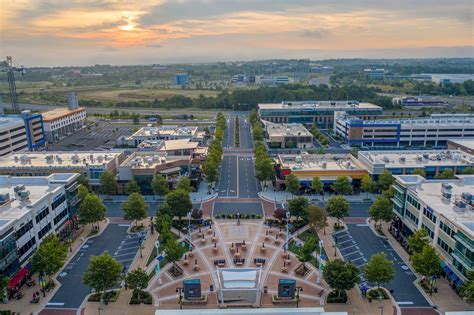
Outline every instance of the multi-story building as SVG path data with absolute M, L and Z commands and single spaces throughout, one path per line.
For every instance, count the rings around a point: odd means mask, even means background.
M 284 85 L 289 84 L 290 81 L 288 76 L 283 76 L 281 75 L 277 76 L 273 76 L 257 75 L 259 76 L 255 76 L 255 84 L 260 85 L 268 85 L 272 86 L 277 85 Z
M 247 76 L 243 74 L 236 74 L 238 75 L 233 75 L 231 79 L 232 84 L 247 84 L 248 82 L 249 81 Z
M 336 181 L 336 177 L 345 176 L 349 178 L 355 186 L 358 186 L 361 179 L 368 173 L 364 166 L 351 154 L 302 154 L 298 155 L 294 154 L 279 154 L 276 160 L 277 184 L 280 187 L 284 185 L 286 176 L 290 174 L 294 174 L 299 179 L 302 186 L 307 188 L 311 188 L 311 182 L 314 176 L 318 176 L 324 185 L 328 186 Z
M 334 113 L 340 111 L 344 111 L 350 115 L 354 115 L 363 119 L 373 119 L 382 114 L 383 112 L 382 108 L 370 103 L 361 103 L 354 101 L 286 101 L 281 103 L 265 104 L 258 104 L 258 112 L 260 119 L 276 123 L 301 123 L 305 125 L 314 125 L 322 129 L 328 129 L 333 127 Z
M 97 151 L 68 152 L 64 151 L 56 152 L 30 152 L 14 153 L 0 158 L 0 175 L 23 176 L 45 176 L 54 173 L 78 173 L 84 175 L 89 181 L 90 185 L 97 188 L 99 185 L 99 179 L 103 172 L 108 171 L 115 175 L 118 171 L 118 167 L 125 157 L 123 151 L 109 151 L 105 152 Z
M 44 131 L 43 118 L 42 114 L 34 113 L 33 115 L 30 110 L 22 111 L 21 116 L 24 121 L 27 138 L 28 148 L 30 151 L 34 151 L 44 146 L 46 141 Z
M 459 138 L 474 138 L 474 115 L 466 114 L 434 114 L 427 118 L 389 119 L 367 121 L 357 117 L 354 117 L 347 113 L 340 112 L 335 114 L 334 132 L 345 140 L 345 142 L 351 146 L 370 148 L 394 148 L 399 149 L 408 148 L 413 149 L 436 148 L 446 148 L 448 139 Z
M 24 121 L 21 117 L 15 117 L 0 117 L 0 156 L 4 156 L 12 152 L 28 150 L 27 136 Z
M 447 143 L 448 147 L 448 149 L 457 149 L 466 152 L 466 153 L 474 155 L 474 138 L 466 139 L 461 139 L 449 139 Z
M 415 109 L 432 108 L 449 108 L 453 106 L 449 104 L 450 103 L 441 100 L 431 99 L 424 99 L 416 97 L 405 97 L 401 98 L 393 98 L 392 100 L 392 104 L 397 105 L 399 105 L 405 108 Z
M 365 75 L 368 79 L 377 80 L 383 80 L 385 76 L 385 70 L 383 69 L 364 69 L 364 73 Z
M 66 173 L 62 174 L 52 174 L 46 177 L 20 177 L 0 176 L 0 274 L 11 277 L 9 287 L 13 288 L 24 279 L 28 271 L 28 259 L 48 234 L 56 234 L 62 241 L 71 238 L 72 227 L 75 220 L 75 207 L 79 200 L 76 195 L 78 186 L 77 182 L 78 174 Z
M 393 210 L 397 217 L 393 225 L 397 233 L 401 232 L 403 236 L 408 236 L 418 229 L 425 229 L 432 244 L 439 256 L 444 275 L 454 286 L 459 286 L 466 280 L 467 272 L 474 270 L 474 175 L 463 175 L 453 180 L 427 180 L 418 175 L 400 175 L 395 177 L 395 194 L 393 198 Z
M 395 175 L 407 175 L 412 174 L 415 170 L 420 169 L 424 170 L 427 178 L 434 178 L 446 169 L 450 169 L 456 174 L 462 174 L 466 168 L 474 166 L 474 156 L 459 150 L 438 150 L 406 151 L 391 150 L 387 151 L 358 151 L 358 160 L 370 174 L 375 178 L 385 170 L 389 171 Z
M 187 85 L 189 82 L 189 75 L 186 73 L 178 73 L 174 75 L 172 80 L 172 84 L 177 85 Z
M 282 123 L 284 124 L 279 124 L 263 121 L 265 126 L 265 137 L 266 141 L 271 148 L 289 148 L 308 149 L 313 148 L 313 135 L 301 124 L 296 123 L 290 124 Z
M 151 141 L 166 140 L 170 140 L 189 139 L 194 142 L 198 142 L 200 144 L 204 141 L 205 133 L 204 131 L 200 131 L 197 126 L 188 126 L 166 125 L 161 125 L 163 126 L 153 127 L 151 126 L 143 127 L 138 130 L 130 136 L 118 139 L 117 144 L 120 145 L 125 145 L 131 147 L 138 147 L 142 142 Z

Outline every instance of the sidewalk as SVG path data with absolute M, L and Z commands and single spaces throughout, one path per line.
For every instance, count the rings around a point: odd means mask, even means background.
M 208 184 L 206 181 L 202 181 L 199 185 L 198 190 L 195 192 L 191 192 L 190 195 L 192 203 L 200 203 L 208 201 L 217 197 L 218 193 L 214 192 L 211 189 L 211 194 L 208 194 Z
M 290 200 L 292 199 L 293 195 L 285 191 L 275 191 L 273 187 L 269 186 L 265 191 L 258 192 L 259 197 L 265 200 L 270 202 L 274 202 L 282 204 L 286 204 Z M 358 195 L 345 195 L 344 197 L 347 201 L 352 202 L 373 202 L 376 198 L 377 194 L 368 193 L 368 201 L 366 193 L 361 193 Z M 324 196 L 318 195 L 302 195 L 309 199 L 313 202 L 324 202 L 336 194 L 325 192 Z
M 34 292 L 40 292 L 40 288 L 38 284 L 38 275 L 36 274 L 32 277 L 36 282 L 37 284 L 29 288 L 25 285 L 20 290 L 26 295 L 20 300 L 11 300 L 1 308 L 12 310 L 14 312 L 18 312 L 22 314 L 38 314 L 46 305 L 54 295 L 61 285 L 56 279 L 59 273 L 62 269 L 52 277 L 56 285 L 53 291 L 48 292 L 44 298 L 42 294 L 39 304 L 31 304 L 30 301 Z M 74 237 L 76 237 L 71 246 L 72 251 L 68 251 L 66 260 L 64 266 L 66 266 L 69 261 L 77 252 L 87 239 L 88 236 L 91 231 L 91 225 L 89 224 L 82 227 L 82 231 Z M 94 235 L 100 235 L 109 224 L 104 221 L 100 223 L 100 229 L 99 233 Z M 80 239 L 83 238 L 84 242 Z
M 119 298 L 114 302 L 109 302 L 107 306 L 101 302 L 89 302 L 86 300 L 82 305 L 84 314 L 91 315 L 103 315 L 108 314 L 112 315 L 121 314 L 154 314 L 156 309 L 153 304 L 149 305 L 142 304 L 138 305 L 131 305 L 129 304 L 132 294 L 132 290 L 121 288 Z M 142 259 L 138 250 L 137 254 L 130 267 L 130 271 L 140 268 L 146 271 L 146 264 L 151 253 L 155 246 L 155 243 L 159 236 L 158 232 L 154 231 L 154 234 L 148 233 L 146 238 L 142 245 Z M 149 226 L 150 220 L 147 218 L 138 222 L 144 224 L 149 232 Z

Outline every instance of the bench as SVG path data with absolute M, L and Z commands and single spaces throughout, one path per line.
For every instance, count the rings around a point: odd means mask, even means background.
M 245 263 L 245 259 L 241 258 L 235 258 L 233 261 L 235 265 L 240 266 L 241 266 Z
M 224 267 L 225 265 L 225 259 L 216 259 L 218 260 L 214 260 L 214 265 L 220 267 Z
M 266 259 L 261 258 L 258 258 L 254 259 L 254 264 L 258 265 L 256 266 L 261 266 L 265 264 L 266 260 Z

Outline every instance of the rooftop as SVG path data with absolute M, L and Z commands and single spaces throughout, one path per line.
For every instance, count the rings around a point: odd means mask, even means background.
M 85 109 L 84 108 L 80 108 L 74 109 L 72 110 L 66 107 L 64 108 L 58 108 L 43 112 L 42 114 L 43 118 L 43 121 L 47 122 L 53 120 L 72 114 L 83 111 L 85 111 Z
M 374 124 L 397 124 L 404 125 L 421 126 L 425 127 L 434 126 L 436 127 L 441 126 L 457 126 L 469 124 L 474 124 L 474 116 L 467 114 L 449 114 L 445 115 L 431 115 L 430 117 L 416 118 L 408 118 L 386 119 L 367 120 L 363 120 L 357 117 L 353 116 L 347 116 L 343 117 L 343 120 L 354 123 L 371 125 Z
M 130 138 L 144 136 L 167 136 L 165 135 L 172 136 L 187 136 L 194 137 L 198 130 L 198 126 L 188 126 L 166 125 L 157 127 L 143 127 L 134 133 Z
M 112 160 L 124 152 L 121 151 L 108 151 L 104 152 L 98 151 L 82 151 L 78 152 L 56 151 L 52 151 L 50 152 L 28 152 L 14 153 L 0 158 L 0 169 L 26 167 L 43 167 L 47 168 L 54 167 L 56 168 L 61 167 L 86 167 L 95 165 L 100 166 Z
M 363 162 L 374 165 L 382 165 L 386 168 L 408 168 L 406 167 L 420 168 L 432 166 L 446 166 L 450 165 L 455 166 L 467 166 L 474 165 L 474 156 L 471 155 L 460 150 L 437 150 L 409 151 L 411 150 L 401 151 L 358 151 L 358 159 Z
M 282 168 L 291 169 L 292 171 L 317 170 L 360 170 L 364 169 L 356 159 L 350 154 L 303 154 L 299 155 L 291 154 L 278 154 L 278 160 Z
M 265 127 L 266 125 L 266 130 L 269 135 L 273 137 L 284 136 L 313 136 L 302 124 L 296 123 L 289 123 L 291 124 L 284 123 L 280 124 L 264 121 Z
M 462 194 L 469 194 L 474 195 L 474 175 L 458 175 L 459 179 L 451 180 L 427 180 L 418 175 L 400 175 L 395 177 L 400 183 L 409 185 L 411 191 L 413 191 L 424 204 L 429 206 L 434 212 L 444 217 L 454 224 L 460 229 L 466 232 L 470 237 L 474 238 L 474 207 L 467 206 L 464 203 L 465 208 L 459 207 L 459 202 L 463 199 Z M 445 198 L 442 192 L 451 191 L 451 198 Z M 442 183 L 450 185 L 444 187 Z
M 0 234 L 2 234 L 4 230 L 9 228 L 14 221 L 20 219 L 29 212 L 34 204 L 46 197 L 49 193 L 53 192 L 61 186 L 61 183 L 66 184 L 69 180 L 78 175 L 74 173 L 65 173 L 63 174 L 52 174 L 48 176 L 20 177 L 4 176 L 0 176 L 0 195 L 9 194 L 9 201 L 0 206 Z M 19 186 L 24 185 L 24 191 L 29 193 L 28 198 L 23 199 L 14 192 L 15 186 Z
M 0 116 L 0 129 L 10 129 L 19 125 L 24 125 L 24 122 L 22 118 L 21 117 L 7 116 Z
M 258 104 L 259 109 L 295 109 L 310 110 L 320 108 L 328 109 L 326 108 L 342 110 L 343 109 L 357 108 L 374 109 L 382 109 L 378 106 L 370 103 L 363 103 L 355 101 L 286 101 L 279 103 L 274 103 Z
M 450 139 L 449 141 L 453 143 L 464 147 L 471 150 L 474 150 L 474 139 L 468 139 L 462 138 L 464 139 Z
M 179 139 L 177 140 L 168 140 L 164 141 L 162 146 L 158 149 L 161 151 L 179 150 L 192 149 L 196 149 L 198 146 L 198 142 L 194 142 L 189 139 Z
M 126 159 L 121 163 L 120 167 L 130 167 L 136 169 L 147 169 L 156 168 L 157 166 L 162 165 L 176 161 L 180 160 L 184 160 L 189 161 L 189 156 L 166 156 L 165 154 L 157 152 L 135 152 Z

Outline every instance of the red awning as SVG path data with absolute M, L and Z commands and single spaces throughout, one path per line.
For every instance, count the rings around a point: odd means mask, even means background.
M 13 288 L 24 279 L 28 272 L 28 268 L 29 267 L 25 266 L 15 274 L 15 276 L 10 280 L 9 287 L 11 289 Z

